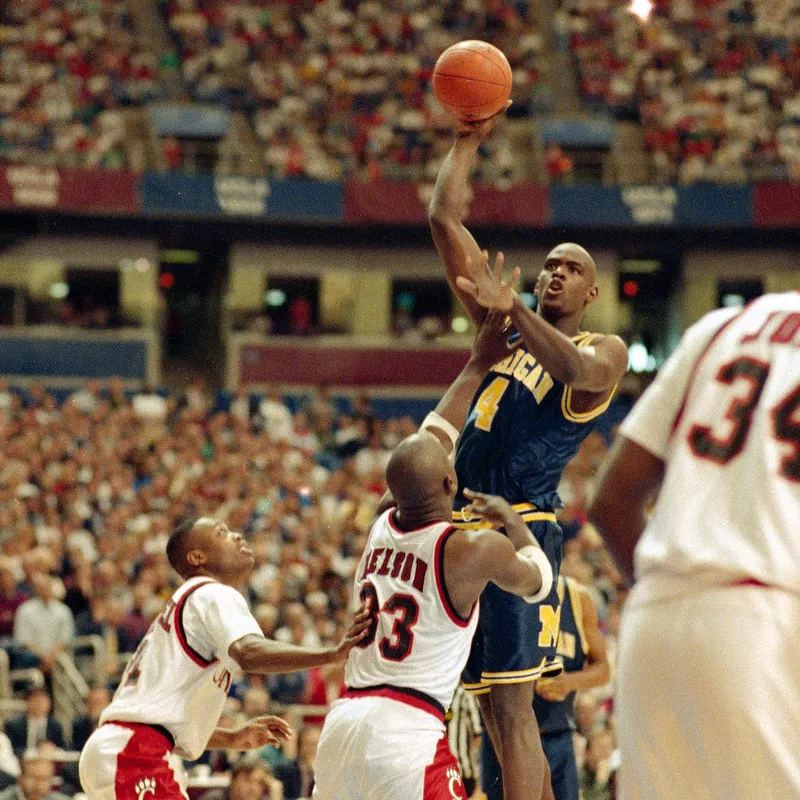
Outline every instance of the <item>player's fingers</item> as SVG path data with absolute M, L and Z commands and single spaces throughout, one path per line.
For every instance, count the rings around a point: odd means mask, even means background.
M 521 275 L 521 269 L 517 266 L 513 271 L 512 276 L 510 281 L 510 285 L 512 286 L 517 283 Z
M 477 284 L 473 281 L 463 276 L 458 276 L 456 279 L 456 283 L 459 288 L 474 297 L 477 297 Z
M 496 254 L 495 263 L 495 275 L 498 280 L 502 281 L 502 276 L 504 261 L 504 255 L 501 250 Z

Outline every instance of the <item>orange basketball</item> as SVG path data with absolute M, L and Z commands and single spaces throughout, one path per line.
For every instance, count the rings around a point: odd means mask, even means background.
M 505 56 L 500 50 L 489 43 L 477 40 L 468 40 L 456 44 L 445 50 L 438 59 L 434 69 L 432 82 L 435 96 L 442 105 L 459 119 L 467 121 L 478 121 L 489 117 L 503 109 L 510 95 L 512 84 L 511 68 Z

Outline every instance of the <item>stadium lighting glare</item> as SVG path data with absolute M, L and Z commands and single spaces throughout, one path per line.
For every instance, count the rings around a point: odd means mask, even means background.
M 150 263 L 148 259 L 144 258 L 140 258 L 135 261 L 134 266 L 138 272 L 143 273 L 147 272 L 150 268 Z
M 648 367 L 651 357 L 646 347 L 642 342 L 636 341 L 629 346 L 629 367 L 633 372 L 638 373 L 644 372 Z
M 48 293 L 51 298 L 57 300 L 64 300 L 69 294 L 69 285 L 64 282 L 57 282 L 49 285 Z
M 272 289 L 267 292 L 265 297 L 267 306 L 272 307 L 279 307 L 285 304 L 287 299 L 286 293 L 284 291 L 277 289 Z
M 647 21 L 649 18 L 654 6 L 652 0 L 631 0 L 629 8 L 629 12 L 643 21 Z
M 464 316 L 458 316 L 453 318 L 451 325 L 453 332 L 460 334 L 467 332 L 469 327 L 469 322 Z

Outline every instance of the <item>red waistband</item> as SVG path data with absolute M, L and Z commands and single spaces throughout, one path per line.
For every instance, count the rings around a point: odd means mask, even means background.
M 391 699 L 430 713 L 443 723 L 444 718 L 444 709 L 440 703 L 433 698 L 423 693 L 413 689 L 384 685 L 361 688 L 347 688 L 342 696 L 351 698 L 372 697 L 381 697 Z
M 143 723 L 113 720 L 107 720 L 104 725 L 108 724 L 117 726 L 132 730 L 135 732 L 144 730 L 156 733 L 164 739 L 167 745 L 167 750 L 172 751 L 175 746 L 175 741 L 173 735 L 163 726 Z
M 770 585 L 756 579 L 752 578 L 746 578 L 748 579 L 743 579 L 734 582 L 730 585 L 736 587 L 743 586 L 753 586 L 763 588 L 772 588 Z

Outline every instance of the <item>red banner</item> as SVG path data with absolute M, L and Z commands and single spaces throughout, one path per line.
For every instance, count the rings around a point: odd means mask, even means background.
M 290 385 L 443 387 L 449 385 L 460 372 L 468 358 L 468 350 L 437 348 L 408 349 L 385 347 L 375 348 L 343 346 L 339 347 L 283 344 L 267 345 L 242 345 L 239 361 L 239 385 L 277 383 Z
M 361 224 L 427 224 L 427 211 L 433 188 L 431 184 L 395 183 L 388 181 L 365 182 L 350 180 L 345 182 L 344 199 L 344 217 L 346 222 Z M 549 222 L 549 194 L 547 186 L 527 183 L 515 185 L 506 190 L 479 184 L 472 187 L 473 195 L 467 222 L 474 225 L 493 225 L 513 227 L 545 227 Z
M 136 213 L 140 207 L 137 185 L 138 175 L 132 172 L 120 170 L 108 170 L 62 169 L 46 166 L 8 165 L 0 169 L 0 208 L 50 209 L 115 213 Z
M 753 203 L 754 221 L 757 226 L 795 226 L 800 225 L 800 186 L 796 183 L 769 183 L 765 184 L 756 184 L 753 188 Z

